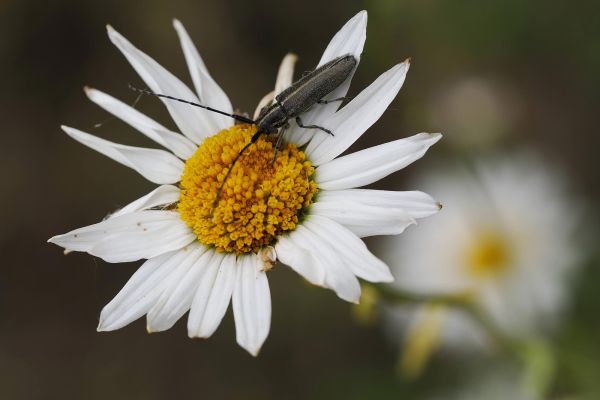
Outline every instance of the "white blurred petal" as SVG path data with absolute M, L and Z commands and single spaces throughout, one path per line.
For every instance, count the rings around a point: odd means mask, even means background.
M 238 259 L 236 282 L 232 297 L 232 301 L 236 328 L 236 342 L 254 356 L 257 355 L 270 330 L 271 314 L 271 298 L 266 273 L 260 270 L 256 254 L 242 256 Z
M 335 190 L 353 188 L 367 185 L 405 167 L 423 156 L 429 147 L 435 143 L 441 138 L 441 134 L 422 133 L 413 136 L 376 146 L 340 157 L 318 167 L 316 171 L 316 180 L 320 189 L 329 190 Z
M 168 149 L 180 158 L 186 159 L 192 156 L 198 147 L 183 135 L 171 131 L 132 107 L 101 91 L 86 87 L 85 92 L 89 99 L 110 113 L 116 116 L 154 141 Z
M 196 91 L 201 102 L 203 104 L 227 113 L 233 113 L 233 108 L 229 99 L 226 94 L 210 75 L 197 49 L 183 26 L 176 18 L 173 23 L 179 37 L 184 54 Z M 213 120 L 215 125 L 222 129 L 230 128 L 235 122 L 232 118 L 213 112 L 204 116 Z
M 207 268 L 207 273 L 203 276 L 197 289 L 192 303 L 187 325 L 189 337 L 197 337 L 206 338 L 212 335 L 219 325 L 224 316 L 230 301 L 236 279 L 237 264 L 235 255 L 231 254 L 227 255 L 216 253 L 211 263 Z
M 320 125 L 332 131 L 334 135 L 319 134 L 315 136 L 307 147 L 306 152 L 312 163 L 317 166 L 332 160 L 347 149 L 374 123 L 378 120 L 396 96 L 403 84 L 409 67 L 409 61 L 397 65 L 381 75 L 370 85 L 344 107 L 328 118 L 323 121 Z
M 170 184 L 178 182 L 183 172 L 184 164 L 181 160 L 164 150 L 144 148 L 122 145 L 105 140 L 76 129 L 65 126 L 61 128 L 71 137 L 81 143 L 120 163 L 133 169 L 150 181 L 157 184 Z
M 150 57 L 138 49 L 110 26 L 107 27 L 109 38 L 122 53 L 151 90 L 160 94 L 167 94 L 188 101 L 200 103 L 196 95 L 181 81 Z M 168 99 L 159 99 L 164 103 L 173 119 L 182 133 L 197 144 L 201 143 L 205 137 L 212 135 L 220 130 L 213 120 L 212 112 Z

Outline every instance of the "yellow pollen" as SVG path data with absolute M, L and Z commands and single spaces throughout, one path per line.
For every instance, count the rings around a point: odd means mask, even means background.
M 501 236 L 496 234 L 484 233 L 477 237 L 468 252 L 467 256 L 469 272 L 474 276 L 479 277 L 486 277 L 497 276 L 505 271 L 509 264 L 510 256 L 507 241 Z
M 181 182 L 181 191 L 178 209 L 182 218 L 194 232 L 201 243 L 215 247 L 219 252 L 258 253 L 260 249 L 273 243 L 279 235 L 295 228 L 318 190 L 313 178 L 314 168 L 303 152 L 290 143 L 279 151 L 276 162 L 272 165 L 274 154 L 274 144 L 271 138 L 264 135 L 247 149 L 237 162 L 222 188 L 217 205 L 213 208 L 217 194 L 235 157 L 256 131 L 256 126 L 243 124 L 234 126 L 206 139 L 191 158 L 187 160 Z

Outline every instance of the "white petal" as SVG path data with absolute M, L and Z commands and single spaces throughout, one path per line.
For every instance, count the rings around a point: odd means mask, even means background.
M 127 262 L 151 258 L 164 253 L 182 248 L 196 240 L 196 236 L 181 219 L 178 213 L 172 213 L 176 215 L 176 219 L 158 224 L 141 223 L 138 231 L 119 233 L 109 236 L 105 239 L 92 247 L 89 251 L 90 254 L 99 257 L 108 262 Z M 149 212 L 158 212 L 156 211 L 146 211 Z
M 315 135 L 319 135 L 323 132 L 317 132 L 312 129 L 299 128 L 294 120 L 290 120 L 288 123 L 290 127 L 286 133 L 286 142 L 295 144 L 298 147 L 302 146 L 309 142 Z M 306 124 L 306 123 L 303 119 L 303 123 Z
M 291 85 L 293 79 L 295 62 L 296 64 L 298 57 L 292 53 L 288 53 L 283 59 L 280 65 L 276 79 L 275 88 L 274 90 L 268 93 L 261 99 L 256 108 L 253 118 L 257 119 L 260 112 L 263 108 L 271 104 L 274 98 L 282 91 Z
M 375 282 L 392 282 L 393 278 L 387 265 L 372 254 L 367 248 L 364 242 L 347 229 L 333 221 L 327 218 L 315 215 L 311 215 L 303 225 L 309 229 L 317 236 L 334 248 L 334 249 L 345 261 L 355 275 L 368 281 Z
M 188 248 L 187 255 L 178 268 L 180 272 L 174 277 L 147 314 L 147 329 L 149 333 L 163 331 L 172 327 L 189 309 L 192 303 L 193 298 L 201 278 L 207 271 L 207 267 L 215 253 L 213 250 L 208 251 L 204 246 L 196 245 Z
M 379 235 L 394 235 L 402 233 L 409 226 L 416 223 L 415 221 L 408 213 L 401 209 L 375 207 L 349 201 L 345 200 L 334 203 L 332 202 L 316 202 L 311 207 L 311 214 L 324 216 L 344 226 L 349 229 L 356 235 L 360 237 Z
M 337 32 L 328 45 L 319 62 L 318 67 L 338 57 L 349 54 L 353 55 L 359 60 L 366 38 L 367 12 L 364 10 L 358 13 L 352 18 Z
M 161 94 L 166 94 L 189 101 L 199 103 L 199 99 L 186 85 L 151 58 L 133 45 L 111 27 L 107 26 L 108 35 L 110 39 L 124 55 L 132 66 L 152 91 Z M 217 132 L 220 128 L 213 121 L 212 112 L 168 99 L 161 99 L 167 108 L 171 116 L 183 134 L 199 145 L 204 138 Z
M 357 303 L 360 297 L 360 286 L 357 279 L 351 271 L 345 264 L 345 262 L 335 250 L 327 243 L 306 228 L 301 225 L 296 228 L 296 237 L 300 238 L 298 245 L 309 246 L 304 248 L 311 253 L 313 258 L 320 264 L 319 268 L 325 272 L 324 283 L 324 287 L 330 288 L 335 291 L 340 298 L 347 301 Z
M 271 302 L 268 281 L 265 272 L 261 271 L 255 255 L 242 256 L 238 259 L 236 282 L 232 297 L 232 301 L 236 328 L 236 339 L 238 344 L 254 356 L 257 355 L 270 330 L 271 312 Z
M 280 65 L 277 76 L 275 85 L 274 94 L 274 98 L 278 95 L 292 84 L 293 80 L 294 70 L 294 66 L 298 59 L 297 55 L 292 53 L 288 53 L 283 59 Z
M 330 161 L 342 153 L 354 143 L 371 125 L 377 121 L 396 96 L 403 84 L 409 67 L 408 61 L 395 66 L 380 76 L 374 82 L 340 110 L 322 122 L 322 126 L 331 130 L 335 135 L 316 135 L 307 147 L 306 152 L 312 163 L 317 166 Z
M 123 145 L 104 140 L 79 130 L 65 126 L 61 127 L 70 137 L 120 163 L 133 169 L 150 181 L 157 184 L 170 184 L 178 182 L 183 172 L 184 164 L 181 160 L 164 150 L 144 148 Z
M 137 211 L 143 210 L 174 203 L 178 201 L 180 196 L 180 189 L 171 185 L 162 185 L 146 195 L 134 201 L 122 208 L 116 211 L 108 217 L 111 218 Z
M 168 278 L 176 269 L 183 259 L 188 254 L 184 251 L 180 250 L 175 252 L 168 253 L 151 259 L 147 261 L 138 269 L 112 301 L 104 307 L 101 313 L 98 331 L 110 331 L 115 330 L 127 325 L 147 313 L 163 291 Z
M 296 230 L 285 236 L 280 236 L 275 247 L 278 259 L 283 263 L 291 267 L 296 272 L 311 283 L 320 286 L 325 286 L 325 271 L 309 251 L 304 249 L 310 245 L 306 243 L 301 246 L 301 237 L 296 234 Z
M 93 247 L 105 240 L 121 234 L 132 233 L 137 233 L 142 234 L 150 231 L 163 230 L 167 229 L 174 225 L 179 225 L 182 220 L 177 212 L 152 210 L 154 211 L 141 211 L 129 213 L 114 217 L 95 224 L 80 228 L 64 234 L 55 236 L 48 241 L 69 250 L 74 251 L 90 252 Z
M 233 110 L 231 103 L 226 94 L 210 75 L 197 49 L 183 26 L 176 18 L 173 23 L 179 37 L 185 58 L 197 93 L 201 103 L 221 111 L 232 114 Z M 225 129 L 235 124 L 232 118 L 213 112 L 204 116 L 213 120 L 215 124 L 220 129 Z
M 270 105 L 274 98 L 274 91 L 271 91 L 261 98 L 261 99 L 258 104 L 253 115 L 253 119 L 257 119 L 260 114 L 260 112 L 264 107 Z
M 231 254 L 225 256 L 222 254 L 217 253 L 210 265 L 206 274 L 202 278 L 195 294 L 188 319 L 188 336 L 206 338 L 212 335 L 219 325 L 223 318 L 228 307 L 231 297 L 236 279 L 237 268 L 235 255 Z
M 344 190 L 324 190 L 319 193 L 318 198 L 318 203 L 329 203 L 338 204 L 343 201 L 348 201 L 365 205 L 387 209 L 391 208 L 404 210 L 409 215 L 413 218 L 423 218 L 437 213 L 441 208 L 441 204 L 435 200 L 428 194 L 418 191 L 393 191 L 362 189 L 348 189 Z
M 413 136 L 376 146 L 340 157 L 318 167 L 316 171 L 316 180 L 320 189 L 335 190 L 364 186 L 374 182 L 394 172 L 403 168 L 423 156 L 429 147 L 435 143 L 441 138 L 441 134 L 422 133 Z
M 163 146 L 182 159 L 186 159 L 192 156 L 198 147 L 183 135 L 171 131 L 135 109 L 111 96 L 98 90 L 86 87 L 85 92 L 89 99 L 142 133 L 157 143 Z
M 366 36 L 367 12 L 361 11 L 346 23 L 336 34 L 332 39 L 327 47 L 320 60 L 318 66 L 320 66 L 340 56 L 351 54 L 359 61 L 363 49 Z M 302 115 L 303 123 L 308 124 L 317 123 L 322 121 L 334 113 L 340 106 L 342 102 L 334 102 L 327 104 L 317 104 Z M 352 72 L 347 80 L 339 86 L 323 99 L 333 99 L 343 97 L 347 94 L 353 74 Z M 315 135 L 325 134 L 324 133 L 314 132 L 298 132 L 307 130 L 292 125 L 290 129 L 290 138 L 297 139 L 307 138 L 306 134 Z

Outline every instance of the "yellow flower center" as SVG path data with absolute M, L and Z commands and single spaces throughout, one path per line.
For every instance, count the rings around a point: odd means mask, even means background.
M 496 276 L 504 272 L 508 267 L 510 259 L 509 246 L 505 239 L 500 235 L 492 233 L 483 233 L 476 238 L 475 243 L 473 243 L 467 253 L 467 261 L 469 272 L 476 277 L 489 277 Z
M 236 125 L 206 139 L 191 158 L 187 160 L 181 182 L 181 191 L 178 209 L 182 218 L 194 232 L 201 243 L 215 247 L 218 251 L 241 253 L 258 252 L 262 247 L 273 243 L 278 235 L 295 228 L 317 191 L 317 186 L 313 179 L 314 168 L 303 152 L 297 149 L 295 145 L 289 143 L 279 151 L 276 162 L 272 163 L 274 155 L 274 144 L 271 138 L 264 135 L 247 149 L 234 165 L 229 177 L 225 179 L 234 159 L 256 131 L 256 125 Z M 219 198 L 215 200 L 221 187 Z

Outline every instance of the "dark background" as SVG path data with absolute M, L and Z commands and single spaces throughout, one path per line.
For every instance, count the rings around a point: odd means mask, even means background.
M 140 263 L 111 265 L 85 254 L 63 255 L 61 249 L 45 242 L 50 236 L 98 221 L 109 212 L 151 190 L 153 185 L 128 169 L 68 138 L 58 127 L 63 123 L 121 143 L 149 146 L 143 137 L 118 120 L 108 120 L 98 129 L 92 127 L 109 116 L 86 99 L 81 88 L 89 84 L 131 103 L 137 97 L 127 89 L 127 83 L 143 84 L 107 37 L 104 26 L 108 23 L 185 82 L 191 83 L 171 20 L 179 17 L 190 33 L 214 78 L 221 84 L 237 109 L 252 113 L 261 96 L 272 89 L 279 62 L 288 50 L 300 55 L 297 74 L 313 68 L 332 35 L 360 9 L 369 10 L 366 48 L 350 94 L 355 94 L 396 63 L 412 56 L 411 68 L 403 90 L 380 121 L 353 147 L 361 148 L 423 131 L 442 131 L 446 136 L 423 160 L 377 184 L 376 188 L 405 188 L 403 182 L 421 168 L 469 153 L 500 151 L 525 146 L 540 153 L 564 170 L 577 195 L 591 205 L 587 220 L 592 227 L 598 193 L 598 107 L 600 103 L 600 4 L 596 1 L 392 1 L 169 1 L 27 1 L 5 0 L 0 3 L 0 74 L 3 78 L 0 98 L 2 143 L 0 177 L 2 183 L 0 237 L 0 399 L 243 398 L 421 398 L 433 388 L 454 387 L 462 370 L 478 360 L 452 361 L 438 356 L 429 372 L 417 382 L 405 382 L 395 374 L 397 350 L 386 341 L 379 325 L 363 326 L 353 320 L 350 306 L 328 291 L 310 287 L 287 268 L 278 268 L 269 275 L 273 302 L 273 318 L 270 337 L 256 360 L 235 344 L 234 325 L 230 312 L 213 338 L 205 341 L 188 340 L 184 320 L 167 332 L 147 335 L 143 319 L 117 332 L 99 334 L 95 330 L 101 308 L 116 294 Z M 599 351 L 597 237 L 590 233 L 593 253 L 585 257 L 587 266 L 574 291 L 574 305 L 556 345 L 562 356 L 556 385 L 559 394 L 598 393 Z M 453 88 L 468 79 L 484 83 L 496 97 L 491 120 L 465 142 L 459 127 L 480 127 L 468 121 L 478 115 L 476 98 L 449 115 L 444 113 Z M 168 126 L 174 127 L 158 101 L 144 97 L 137 107 Z

